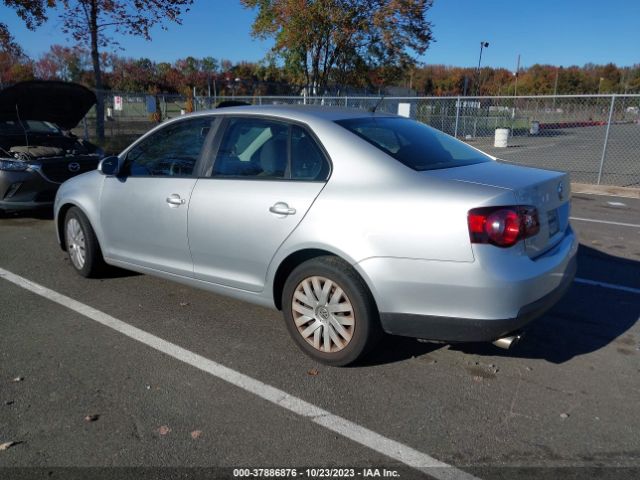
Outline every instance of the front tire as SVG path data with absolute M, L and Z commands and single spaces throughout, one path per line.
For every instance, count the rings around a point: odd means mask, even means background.
M 81 275 L 88 278 L 97 277 L 104 271 L 106 267 L 98 241 L 94 231 L 90 223 L 82 211 L 76 207 L 71 207 L 66 214 L 64 224 L 65 245 L 71 263 L 74 269 Z
M 283 314 L 288 331 L 298 346 L 310 357 L 324 364 L 336 366 L 345 366 L 358 360 L 372 348 L 380 337 L 381 331 L 378 312 L 371 294 L 363 280 L 352 267 L 338 257 L 330 256 L 322 256 L 306 261 L 294 269 L 285 282 L 282 299 Z

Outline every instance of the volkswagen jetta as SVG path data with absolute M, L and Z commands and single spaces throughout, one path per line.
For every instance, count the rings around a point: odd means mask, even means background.
M 569 223 L 569 178 L 563 173 L 504 164 L 445 134 L 413 120 L 380 113 L 325 108 L 272 106 L 268 107 L 236 107 L 195 114 L 166 122 L 143 136 L 119 156 L 103 159 L 97 170 L 65 181 L 54 200 L 59 242 L 80 275 L 98 276 L 106 264 L 155 275 L 280 310 L 293 339 L 309 356 L 331 365 L 351 364 L 373 346 L 382 332 L 446 342 L 495 341 L 508 345 L 524 326 L 556 303 L 574 277 L 577 240 Z

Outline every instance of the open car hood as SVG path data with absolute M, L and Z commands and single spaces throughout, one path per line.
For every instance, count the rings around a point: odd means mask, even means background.
M 51 122 L 66 130 L 74 128 L 97 101 L 94 93 L 86 87 L 74 83 L 55 81 L 28 81 L 19 83 L 0 91 L 0 120 L 17 120 L 19 115 L 20 120 L 37 120 Z

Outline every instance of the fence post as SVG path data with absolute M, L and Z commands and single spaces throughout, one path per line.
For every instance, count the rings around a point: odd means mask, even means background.
M 603 167 L 606 155 L 608 143 L 610 129 L 612 121 L 613 111 L 614 113 L 614 107 L 616 95 L 614 94 L 611 99 L 611 102 L 608 119 L 607 126 L 605 134 L 604 144 L 602 154 L 597 180 L 597 184 L 600 186 L 603 169 Z
M 457 97 L 456 106 L 456 117 L 455 122 L 454 137 L 458 138 L 457 137 L 459 120 L 460 106 L 461 103 L 460 96 Z
M 345 96 L 345 108 L 348 108 L 348 96 Z

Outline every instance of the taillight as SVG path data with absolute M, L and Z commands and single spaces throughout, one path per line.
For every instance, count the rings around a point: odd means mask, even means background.
M 509 247 L 515 245 L 520 240 L 534 236 L 539 232 L 540 227 L 537 209 L 531 206 L 502 206 L 498 207 L 486 207 L 473 209 L 468 212 L 468 224 L 471 243 L 487 243 L 502 247 Z

